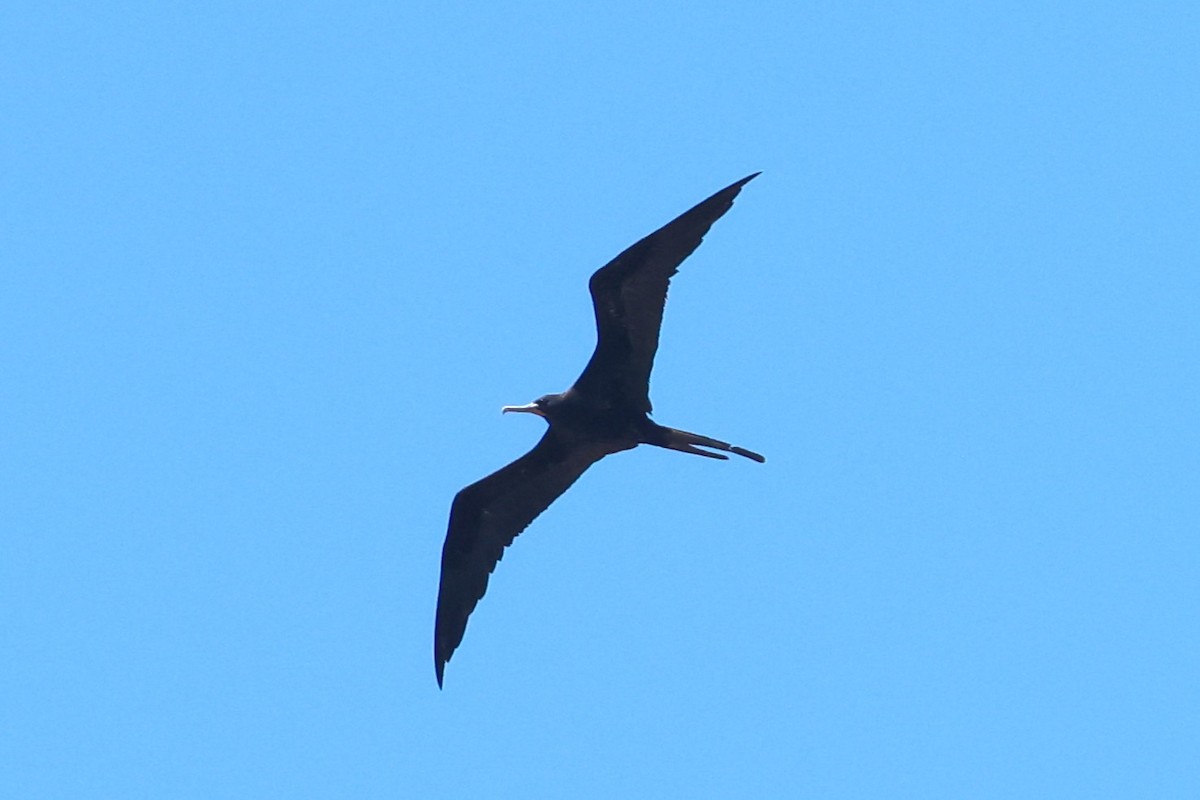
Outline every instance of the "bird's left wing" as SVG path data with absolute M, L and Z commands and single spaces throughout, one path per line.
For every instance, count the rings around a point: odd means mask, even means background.
M 591 358 L 573 387 L 581 393 L 596 398 L 609 398 L 647 413 L 651 411 L 648 389 L 649 379 L 658 344 L 669 281 L 683 261 L 697 248 L 713 224 L 729 210 L 743 186 L 760 173 L 754 173 L 718 192 L 628 248 L 594 274 L 589 281 L 597 329 L 597 343 Z
M 442 684 L 444 666 L 462 640 L 469 616 L 486 591 L 489 577 L 508 545 L 540 514 L 578 479 L 588 467 L 613 450 L 600 444 L 575 443 L 568 445 L 551 428 L 531 451 L 498 471 L 461 490 L 452 503 L 448 531 L 443 549 L 440 585 L 436 612 L 434 654 L 438 684 Z

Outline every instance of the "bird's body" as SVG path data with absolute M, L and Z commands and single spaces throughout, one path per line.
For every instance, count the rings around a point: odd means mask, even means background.
M 684 259 L 694 251 L 713 223 L 728 210 L 739 191 L 756 173 L 722 190 L 626 250 L 594 274 L 589 282 L 597 323 L 597 346 L 581 376 L 563 393 L 547 395 L 527 405 L 504 407 L 504 411 L 534 413 L 546 419 L 550 427 L 531 451 L 505 467 L 458 492 L 452 504 L 448 531 L 443 550 L 434 644 L 435 669 L 440 687 L 445 665 L 461 641 L 469 615 L 486 590 L 489 576 L 508 545 L 592 464 L 606 456 L 644 443 L 723 460 L 728 451 L 763 463 L 763 456 L 712 438 L 659 425 L 650 419 L 649 377 L 657 347 L 668 282 Z

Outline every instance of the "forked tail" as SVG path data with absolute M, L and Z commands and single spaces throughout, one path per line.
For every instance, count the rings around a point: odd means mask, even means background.
M 670 449 L 717 459 L 728 460 L 728 456 L 721 454 L 699 449 L 700 446 L 726 452 L 730 452 L 750 459 L 760 463 L 765 463 L 765 457 L 752 451 L 725 442 L 701 435 L 663 426 L 657 426 L 661 441 L 653 441 L 649 443 Z

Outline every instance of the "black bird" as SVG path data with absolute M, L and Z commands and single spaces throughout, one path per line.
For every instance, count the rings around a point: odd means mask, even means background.
M 650 418 L 649 378 L 657 346 L 668 284 L 680 264 L 697 248 L 713 223 L 729 210 L 742 187 L 760 173 L 755 173 L 720 191 L 621 253 L 591 277 L 589 285 L 594 307 L 598 338 L 592 357 L 574 385 L 560 394 L 548 394 L 525 406 L 504 406 L 503 412 L 529 412 L 545 418 L 550 427 L 532 450 L 498 471 L 459 491 L 453 502 L 443 551 L 435 627 L 434 656 L 438 685 L 442 686 L 444 667 L 463 638 L 468 618 L 485 592 L 489 578 L 506 547 L 590 466 L 603 457 L 644 443 L 727 461 L 728 456 L 701 448 L 733 453 L 763 463 L 764 456 L 716 439 L 655 424 Z

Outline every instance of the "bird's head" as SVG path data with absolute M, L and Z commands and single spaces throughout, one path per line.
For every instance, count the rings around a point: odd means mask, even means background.
M 553 394 L 549 394 L 541 397 L 529 404 L 517 406 L 506 406 L 502 407 L 502 413 L 516 412 L 536 414 L 544 418 L 548 418 L 548 411 L 555 401 L 559 399 L 561 395 Z

